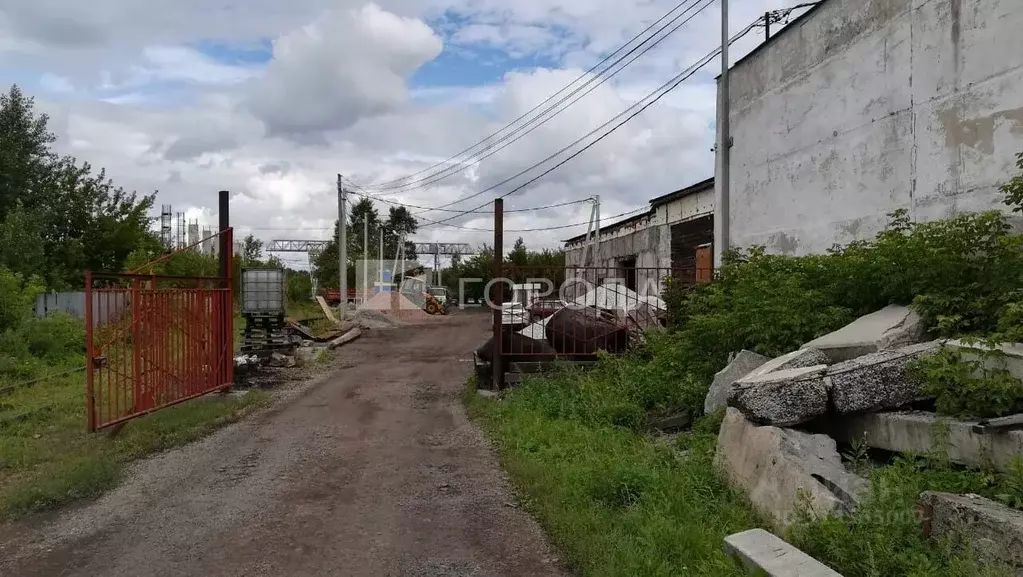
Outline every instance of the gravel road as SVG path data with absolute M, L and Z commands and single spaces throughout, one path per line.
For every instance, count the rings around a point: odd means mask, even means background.
M 0 528 L 0 575 L 177 576 L 335 575 L 400 576 L 532 576 L 564 574 L 535 521 L 515 506 L 509 486 L 481 432 L 468 421 L 459 399 L 471 367 L 471 351 L 487 337 L 488 315 L 459 313 L 416 326 L 374 331 L 340 350 L 336 368 L 329 375 L 287 391 L 271 407 L 200 442 L 140 462 L 121 486 L 91 504 Z

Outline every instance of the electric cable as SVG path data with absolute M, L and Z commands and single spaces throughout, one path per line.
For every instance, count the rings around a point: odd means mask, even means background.
M 679 74 L 650 93 L 642 99 L 600 126 L 541 161 L 494 185 L 456 201 L 456 203 L 474 198 L 508 183 L 553 159 L 606 127 L 638 106 L 640 107 L 593 141 L 542 173 L 496 198 L 504 198 L 519 191 L 562 166 L 590 148 L 608 136 L 640 114 L 713 60 L 722 50 L 718 47 Z M 744 36 L 754 28 L 755 22 L 732 38 L 729 42 L 730 45 Z M 463 213 L 468 214 L 490 204 L 492 200 Z M 443 224 L 460 216 L 456 215 L 432 223 Z M 654 98 L 643 105 L 643 102 L 652 97 Z
M 663 26 L 652 36 L 635 47 L 613 63 L 605 71 L 590 77 L 586 82 L 521 126 L 453 165 L 419 179 L 403 182 L 392 185 L 383 184 L 365 186 L 377 192 L 393 193 L 428 186 L 457 174 L 466 164 L 479 162 L 496 154 L 551 120 L 619 73 L 710 6 L 714 0 L 707 0 L 697 11 L 681 22 L 675 25 L 665 34 L 637 54 L 632 55 L 658 34 L 670 26 L 699 4 L 703 0 L 696 0 L 690 7 Z M 595 81 L 595 84 L 567 105 L 557 110 L 554 110 Z M 607 72 L 631 56 L 630 60 L 609 74 Z M 500 132 L 500 131 L 469 148 L 471 149 L 479 146 Z M 684 2 L 661 18 L 667 17 Z M 454 159 L 449 159 L 438 164 L 447 164 Z M 554 109 L 552 114 L 545 116 Z

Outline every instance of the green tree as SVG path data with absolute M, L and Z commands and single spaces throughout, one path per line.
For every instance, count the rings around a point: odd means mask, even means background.
M 0 265 L 7 268 L 16 273 L 28 276 L 37 273 L 40 265 L 45 259 L 43 240 L 42 227 L 37 215 L 25 208 L 20 201 L 16 201 L 0 223 Z
M 16 84 L 5 94 L 0 94 L 0 219 L 21 199 L 29 206 L 34 206 L 34 202 L 45 198 L 43 191 L 51 173 L 50 166 L 57 158 L 48 147 L 57 139 L 47 128 L 48 116 L 34 112 L 34 99 L 25 96 Z
M 1005 204 L 1012 207 L 1013 212 L 1023 212 L 1023 152 L 1019 152 L 1017 156 L 1016 168 L 1021 172 L 1000 188 L 1000 189 L 1006 196 L 1004 200 Z
M 93 175 L 91 166 L 72 157 L 59 157 L 48 148 L 56 139 L 47 129 L 47 115 L 35 113 L 33 99 L 26 97 L 16 85 L 0 97 L 0 222 L 5 223 L 5 238 L 19 247 L 31 244 L 42 248 L 15 255 L 16 248 L 7 249 L 3 258 L 17 269 L 25 268 L 27 258 L 32 257 L 32 272 L 44 278 L 47 288 L 58 290 L 81 287 L 85 270 L 121 271 L 129 254 L 140 247 L 153 247 L 156 240 L 150 230 L 148 213 L 153 205 L 155 194 L 140 197 L 113 184 L 103 171 Z
M 418 230 L 418 222 L 407 208 L 402 206 L 396 207 L 392 205 L 389 209 L 388 218 L 384 226 L 386 234 L 385 239 L 385 255 L 392 255 L 384 258 L 392 258 L 398 247 L 399 238 L 405 238 L 405 260 L 415 260 L 417 256 L 414 244 L 411 240 Z
M 261 261 L 262 257 L 263 242 L 250 233 L 243 239 L 243 264 L 250 267 L 259 265 Z

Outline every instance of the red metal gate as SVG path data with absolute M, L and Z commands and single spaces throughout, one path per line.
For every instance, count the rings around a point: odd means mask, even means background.
M 198 277 L 137 274 L 86 273 L 85 283 L 88 426 L 93 432 L 205 394 L 230 387 L 233 380 L 233 298 L 229 269 L 227 277 Z M 227 247 L 231 247 L 229 231 Z

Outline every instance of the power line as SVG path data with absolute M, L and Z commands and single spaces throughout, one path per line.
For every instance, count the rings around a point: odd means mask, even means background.
M 237 225 L 237 228 L 252 231 L 298 231 L 302 230 L 311 231 L 333 231 L 335 227 L 305 227 L 301 226 L 295 227 L 253 227 L 242 225 Z M 504 213 L 534 212 L 535 211 L 563 207 L 592 201 L 589 199 L 579 199 L 581 200 L 570 201 L 554 204 L 528 208 L 508 210 Z M 348 193 L 397 206 L 402 206 L 410 208 L 424 208 L 418 206 L 399 202 L 377 197 L 369 194 L 348 190 Z M 479 210 L 471 211 L 450 210 L 446 212 L 455 212 L 459 215 L 470 214 L 492 214 L 492 211 Z M 350 183 L 357 187 L 354 183 Z
M 605 123 L 543 160 L 496 184 L 457 201 L 461 202 L 481 195 L 513 180 L 544 164 L 588 138 L 652 97 L 654 98 L 640 107 L 595 140 L 535 177 L 496 198 L 504 198 L 526 187 L 575 158 L 608 136 L 640 114 L 709 63 L 715 57 L 722 51 L 719 46 L 688 68 L 650 93 L 641 100 L 620 113 Z M 754 28 L 756 21 L 729 40 L 729 44 L 736 42 Z M 442 224 L 459 217 L 455 215 L 432 223 Z M 492 200 L 465 212 L 466 214 L 489 205 Z
M 584 221 L 571 224 L 555 226 L 521 229 L 503 229 L 504 232 L 535 232 L 553 230 L 558 230 L 589 225 L 591 221 Z M 481 232 L 495 232 L 492 228 L 484 228 L 468 227 L 460 225 L 447 224 L 441 222 L 429 221 L 429 225 L 437 225 L 465 230 Z M 649 207 L 645 206 L 633 210 L 607 217 L 609 220 L 632 215 L 645 211 L 649 211 Z
M 656 46 L 712 4 L 710 0 L 689 17 L 674 26 L 665 34 L 634 56 L 634 53 L 698 5 L 701 0 L 695 0 L 691 6 L 658 29 L 655 33 L 612 63 L 608 68 L 593 76 L 589 77 L 587 81 L 524 124 L 516 128 L 496 141 L 492 142 L 453 165 L 422 178 L 408 182 L 408 179 L 442 165 L 452 162 L 465 152 L 481 146 L 490 139 L 506 130 L 580 80 L 587 77 L 591 72 L 691 0 L 685 0 L 678 5 L 595 67 L 590 70 L 525 114 L 498 131 L 458 154 L 429 168 L 404 178 L 368 187 L 378 191 L 399 191 L 424 187 L 457 174 L 463 166 L 471 161 L 478 162 L 490 157 L 524 137 L 561 113 L 623 70 L 644 54 Z M 567 105 L 544 118 L 549 113 L 594 82 L 594 85 Z M 630 60 L 609 74 L 607 72 L 631 56 Z
M 426 207 L 390 200 L 373 195 L 367 192 L 365 188 L 347 179 L 347 183 L 363 192 L 360 193 L 349 189 L 347 192 L 354 195 L 389 204 L 396 206 L 401 206 L 409 208 L 422 209 L 427 212 L 432 211 L 439 211 L 466 214 L 464 210 Z M 560 203 L 521 209 L 514 209 L 505 211 L 505 213 L 530 212 L 540 210 L 563 207 L 591 201 L 588 198 Z M 491 214 L 491 211 L 471 211 L 475 213 Z

